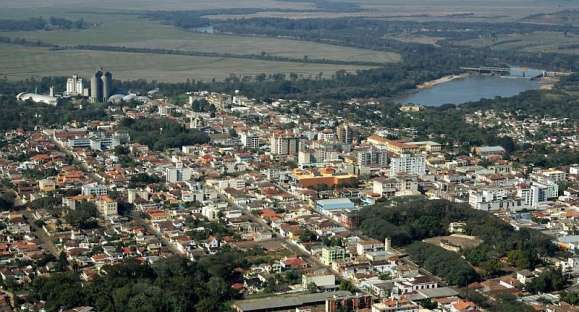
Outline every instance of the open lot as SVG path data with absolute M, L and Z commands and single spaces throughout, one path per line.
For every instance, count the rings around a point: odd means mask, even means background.
M 172 82 L 181 82 L 187 79 L 210 80 L 214 78 L 218 80 L 226 78 L 231 74 L 252 76 L 262 73 L 296 73 L 307 76 L 316 75 L 321 72 L 329 75 L 340 69 L 351 71 L 365 67 L 296 63 L 205 57 L 113 52 L 66 50 L 53 51 L 45 48 L 22 47 L 0 44 L 0 76 L 13 80 L 35 77 L 48 76 L 67 76 L 76 73 L 86 77 L 96 69 L 101 66 L 113 72 L 116 79 L 142 79 Z

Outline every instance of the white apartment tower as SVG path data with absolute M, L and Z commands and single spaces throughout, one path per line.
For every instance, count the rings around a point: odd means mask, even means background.
M 390 166 L 390 175 L 395 176 L 402 173 L 413 175 L 425 175 L 426 171 L 426 161 L 424 156 L 420 155 L 415 155 L 415 156 L 408 154 L 403 154 L 398 157 L 392 158 Z
M 177 164 L 176 167 L 172 168 L 167 168 L 166 171 L 166 181 L 170 183 L 175 183 L 180 182 L 187 181 L 191 180 L 192 174 L 192 170 L 191 168 L 183 167 L 182 164 Z
M 84 90 L 85 88 L 83 79 L 77 76 L 78 75 L 73 75 L 73 76 L 67 79 L 66 88 L 66 95 L 73 96 L 84 96 Z

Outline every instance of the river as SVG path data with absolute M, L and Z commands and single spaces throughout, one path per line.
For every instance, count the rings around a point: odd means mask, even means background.
M 432 88 L 422 89 L 400 100 L 404 104 L 416 104 L 426 106 L 441 106 L 445 104 L 459 104 L 491 98 L 498 97 L 508 97 L 513 96 L 528 90 L 540 89 L 539 83 L 523 77 L 523 71 L 519 69 L 514 69 L 508 77 L 476 75 L 471 75 L 461 79 L 454 80 L 433 86 Z M 528 77 L 540 73 L 538 70 L 525 70 L 525 76 Z

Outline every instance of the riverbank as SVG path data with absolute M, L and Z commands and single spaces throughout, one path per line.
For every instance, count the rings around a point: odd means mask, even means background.
M 430 81 L 420 84 L 415 87 L 418 89 L 429 89 L 435 86 L 445 83 L 450 82 L 454 80 L 463 79 L 469 76 L 469 74 L 467 73 L 462 73 L 464 74 L 456 75 L 451 75 L 445 76 L 435 80 Z

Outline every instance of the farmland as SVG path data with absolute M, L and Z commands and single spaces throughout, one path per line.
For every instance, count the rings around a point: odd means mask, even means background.
M 189 56 L 95 51 L 63 50 L 54 51 L 44 48 L 21 47 L 9 45 L 0 45 L 0 76 L 13 80 L 35 77 L 50 76 L 64 76 L 76 73 L 86 77 L 97 68 L 102 66 L 114 73 L 116 79 L 141 79 L 171 82 L 180 82 L 190 79 L 200 80 L 223 79 L 231 74 L 252 76 L 262 73 L 295 73 L 307 76 L 316 75 L 322 72 L 328 75 L 340 69 L 351 71 L 365 67 L 340 65 L 310 64 L 239 59 Z

